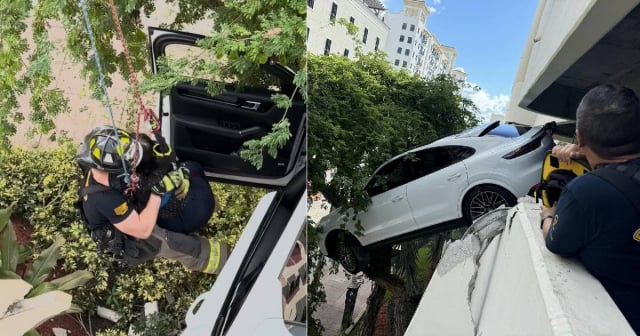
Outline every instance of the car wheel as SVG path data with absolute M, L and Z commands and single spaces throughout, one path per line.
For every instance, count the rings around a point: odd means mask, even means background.
M 516 204 L 517 199 L 508 191 L 500 187 L 489 185 L 477 187 L 467 194 L 463 202 L 463 215 L 465 220 L 469 225 L 473 223 L 473 221 L 487 213 L 503 205 L 506 206 L 512 206 Z
M 355 274 L 362 270 L 364 266 L 364 250 L 355 239 L 347 234 L 342 234 L 337 239 L 335 247 L 335 258 L 347 272 Z

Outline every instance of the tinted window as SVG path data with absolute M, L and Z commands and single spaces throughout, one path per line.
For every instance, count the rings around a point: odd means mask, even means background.
M 378 170 L 376 173 L 371 179 L 365 188 L 369 196 L 372 197 L 385 191 L 389 190 L 406 183 L 405 170 L 405 161 L 406 157 L 402 157 L 388 163 Z
M 506 137 L 517 137 L 525 133 L 532 128 L 527 126 L 522 126 L 508 125 L 500 125 L 486 134 L 489 135 L 499 136 Z
M 410 177 L 407 182 L 420 178 L 442 169 L 470 157 L 475 151 L 473 148 L 462 146 L 442 146 L 444 147 L 429 148 L 414 153 L 415 158 L 412 160 L 410 171 Z
M 470 157 L 476 151 L 472 148 L 463 146 L 443 146 L 441 147 L 431 148 L 407 154 L 388 163 L 377 171 L 365 188 L 370 197 L 405 184 L 420 178 Z

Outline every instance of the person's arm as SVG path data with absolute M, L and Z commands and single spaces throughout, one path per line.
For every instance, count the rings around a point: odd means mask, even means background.
M 175 172 L 171 172 L 166 175 L 151 188 L 151 193 L 147 204 L 141 212 L 133 211 L 123 220 L 113 224 L 117 229 L 124 233 L 137 238 L 145 239 L 150 236 L 156 223 L 163 195 L 170 193 L 183 184 L 185 175 Z
M 157 220 L 161 202 L 161 197 L 155 194 L 151 194 L 148 202 L 144 209 L 139 213 L 134 210 L 122 221 L 113 225 L 120 231 L 135 238 L 146 239 L 150 237 Z
M 546 239 L 547 236 L 552 223 L 553 217 L 555 213 L 557 206 L 557 202 L 552 208 L 548 208 L 543 205 L 540 213 L 541 219 L 541 226 L 543 233 L 543 239 Z
M 568 144 L 566 145 L 557 145 L 552 148 L 552 153 L 556 155 L 559 160 L 568 164 L 570 163 L 572 159 L 584 159 L 585 156 L 580 147 L 576 144 Z
M 544 208 L 542 213 L 546 216 L 552 214 L 552 218 L 544 220 L 542 224 L 543 228 L 543 234 L 547 249 L 551 252 L 559 255 L 568 257 L 577 255 L 584 246 L 589 240 L 589 221 L 590 212 L 585 210 L 583 206 L 576 200 L 573 194 L 570 190 L 565 189 L 561 195 L 558 203 L 555 208 Z

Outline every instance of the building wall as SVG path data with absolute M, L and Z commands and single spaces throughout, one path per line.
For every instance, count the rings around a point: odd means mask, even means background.
M 405 0 L 403 10 L 398 13 L 386 13 L 384 20 L 390 28 L 390 32 L 385 50 L 388 56 L 389 61 L 396 69 L 406 69 L 412 73 L 418 72 L 421 66 L 420 62 L 423 58 L 424 53 L 420 51 L 424 49 L 422 38 L 423 32 L 425 31 L 426 19 L 429 14 L 429 11 L 424 2 L 410 1 Z
M 430 11 L 426 4 L 423 0 L 404 0 L 404 8 L 398 13 L 387 13 L 384 18 L 385 23 L 391 28 L 386 48 L 389 62 L 397 69 L 405 69 L 411 73 L 416 73 L 424 78 L 429 79 L 443 73 L 451 73 L 457 54 L 455 48 L 442 45 L 435 36 L 429 32 L 426 26 Z M 412 32 L 411 27 L 415 28 Z
M 359 29 L 355 37 L 357 41 L 361 42 L 362 51 L 366 53 L 376 50 L 376 40 L 378 40 L 378 50 L 384 50 L 390 28 L 382 21 L 383 13 L 378 14 L 367 6 L 362 0 L 315 0 L 308 1 L 307 12 L 307 22 L 308 28 L 307 49 L 310 53 L 320 55 L 324 54 L 327 40 L 331 41 L 329 53 L 343 55 L 347 48 L 349 57 L 354 58 L 356 44 L 348 33 L 346 27 L 338 23 L 332 24 L 331 16 L 333 4 L 337 5 L 336 20 L 342 18 L 349 20 L 353 17 L 354 23 Z M 362 44 L 365 28 L 367 32 L 367 41 Z

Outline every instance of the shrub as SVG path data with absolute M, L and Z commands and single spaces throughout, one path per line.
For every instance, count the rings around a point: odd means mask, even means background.
M 67 242 L 61 247 L 62 265 L 65 270 L 85 269 L 93 273 L 94 277 L 87 286 L 72 291 L 75 301 L 90 314 L 98 304 L 119 311 L 123 318 L 119 325 L 124 329 L 126 325 L 141 313 L 144 302 L 155 300 L 161 301 L 159 305 L 170 314 L 182 320 L 188 307 L 197 296 L 211 287 L 216 276 L 189 271 L 177 262 L 164 259 L 157 259 L 132 268 L 123 268 L 107 257 L 96 253 L 96 248 L 73 204 L 77 199 L 77 190 L 81 172 L 74 161 L 75 147 L 72 143 L 63 143 L 60 147 L 52 150 L 26 150 L 18 148 L 12 149 L 0 163 L 0 208 L 15 202 L 14 212 L 25 218 L 34 227 L 32 238 L 36 253 L 52 243 L 55 235 L 61 235 Z M 259 189 L 213 183 L 212 187 L 219 203 L 218 210 L 200 234 L 234 244 L 264 191 Z

